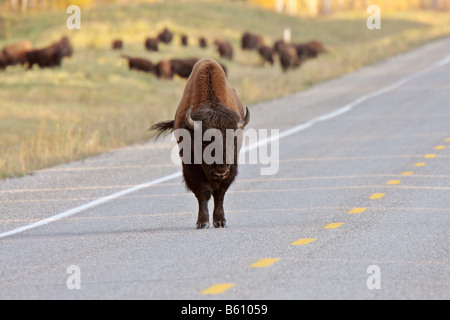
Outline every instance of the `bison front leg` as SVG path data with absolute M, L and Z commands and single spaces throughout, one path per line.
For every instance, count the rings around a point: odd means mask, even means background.
M 205 229 L 209 228 L 209 219 L 208 204 L 211 194 L 203 193 L 196 195 L 198 202 L 199 210 L 198 215 L 198 219 L 196 225 L 196 229 Z
M 215 228 L 223 227 L 223 228 L 227 227 L 227 220 L 226 222 L 223 206 L 224 197 L 226 190 L 221 189 L 214 191 L 213 195 L 214 199 L 213 223 L 213 224 Z

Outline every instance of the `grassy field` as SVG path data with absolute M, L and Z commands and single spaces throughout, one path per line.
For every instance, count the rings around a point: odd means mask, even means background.
M 444 13 L 424 12 L 391 13 L 382 16 L 382 30 L 370 30 L 366 28 L 367 13 L 356 12 L 316 18 L 301 18 L 282 15 L 243 4 L 192 2 L 125 5 L 111 5 L 82 10 L 82 29 L 71 31 L 66 28 L 67 13 L 63 12 L 39 13 L 22 16 L 6 16 L 8 29 L 2 32 L 7 36 L 0 39 L 0 47 L 18 40 L 30 39 L 36 47 L 45 46 L 65 35 L 70 37 L 75 51 L 73 57 L 63 61 L 62 68 L 26 71 L 23 67 L 13 66 L 0 73 L 0 178 L 15 177 L 57 164 L 75 160 L 129 144 L 146 141 L 150 138 L 149 126 L 159 120 L 172 118 L 184 88 L 185 79 L 160 80 L 149 74 L 129 70 L 121 54 L 146 57 L 155 62 L 164 58 L 187 57 L 210 57 L 218 59 L 228 67 L 229 81 L 246 105 L 300 91 L 316 83 L 350 72 L 379 60 L 405 51 L 441 37 L 450 35 L 450 15 Z M 330 52 L 307 62 L 299 69 L 283 73 L 277 61 L 274 66 L 263 65 L 255 52 L 242 51 L 239 46 L 242 31 L 249 30 L 263 34 L 268 45 L 280 37 L 286 26 L 292 28 L 292 41 L 321 40 Z M 235 56 L 234 61 L 220 60 L 213 46 L 201 50 L 197 45 L 198 36 L 206 36 L 211 43 L 214 38 L 226 38 L 234 44 Z M 175 33 L 174 43 L 160 46 L 160 53 L 146 52 L 142 43 L 147 36 L 155 36 L 165 26 Z M 125 48 L 120 52 L 110 50 L 111 40 L 117 37 L 124 39 Z M 191 44 L 188 48 L 179 45 L 180 33 L 189 33 Z

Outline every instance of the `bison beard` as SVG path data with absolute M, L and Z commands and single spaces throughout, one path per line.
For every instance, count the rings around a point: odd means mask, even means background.
M 175 135 L 179 144 L 182 142 L 180 130 L 187 130 L 191 139 L 190 152 L 190 159 L 202 159 L 198 161 L 187 161 L 183 152 L 188 152 L 180 147 L 180 155 L 182 160 L 183 176 L 186 187 L 193 192 L 197 199 L 199 208 L 196 229 L 209 228 L 209 221 L 208 202 L 212 195 L 214 199 L 213 226 L 217 228 L 227 226 L 223 205 L 225 193 L 236 178 L 238 170 L 237 159 L 242 136 L 233 139 L 233 149 L 226 138 L 227 130 L 242 130 L 249 121 L 249 111 L 244 115 L 243 108 L 234 90 L 229 87 L 223 70 L 218 63 L 210 59 L 202 59 L 195 65 L 192 73 L 188 80 L 184 94 L 176 113 L 175 120 L 165 121 L 153 125 L 151 129 L 156 131 L 156 137 L 164 133 L 175 131 Z M 194 146 L 194 134 L 202 134 L 209 129 L 214 129 L 221 132 L 224 141 L 217 142 L 223 144 L 221 160 L 208 165 L 203 158 L 203 153 L 208 144 L 203 143 L 200 150 Z M 201 122 L 202 127 L 196 126 L 197 121 Z M 233 161 L 228 161 L 231 157 Z

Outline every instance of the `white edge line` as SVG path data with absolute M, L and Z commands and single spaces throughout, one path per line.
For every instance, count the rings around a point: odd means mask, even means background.
M 312 119 L 305 123 L 295 126 L 269 138 L 264 139 L 250 145 L 242 149 L 240 153 L 242 154 L 259 147 L 268 144 L 277 139 L 281 139 L 307 129 L 318 123 L 332 119 L 342 115 L 350 111 L 355 107 L 366 101 L 382 95 L 395 89 L 433 70 L 446 65 L 450 63 L 450 55 L 445 58 L 433 64 L 429 67 L 405 77 L 392 84 L 362 96 L 342 107 L 330 113 Z M 175 173 L 138 185 L 98 199 L 77 207 L 68 210 L 58 214 L 31 224 L 8 231 L 0 234 L 0 239 L 32 229 L 69 217 L 89 209 L 116 199 L 123 196 L 148 187 L 178 178 L 182 176 L 182 172 L 180 171 Z

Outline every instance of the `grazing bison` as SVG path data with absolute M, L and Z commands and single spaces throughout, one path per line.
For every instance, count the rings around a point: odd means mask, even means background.
M 322 53 L 326 53 L 327 51 L 322 43 L 318 41 L 314 40 L 307 43 L 310 53 L 310 57 L 313 58 L 317 57 L 318 55 Z
M 112 49 L 115 50 L 119 50 L 123 48 L 123 41 L 119 39 L 117 39 L 112 41 Z
M 259 49 L 257 48 L 264 44 L 263 38 L 262 36 L 258 34 L 254 34 L 247 31 L 243 33 L 241 40 L 241 48 L 244 50 L 248 50 Z
M 64 57 L 63 49 L 47 48 L 35 50 L 27 52 L 27 59 L 29 64 L 27 69 L 32 69 L 34 64 L 37 64 L 40 68 L 60 66 L 62 61 Z
M 291 68 L 296 68 L 300 66 L 301 65 L 301 61 L 298 57 L 296 49 L 293 46 L 289 45 L 285 45 L 280 48 L 279 57 L 281 67 L 284 72 Z
M 148 72 L 153 73 L 155 69 L 155 68 L 154 64 L 150 61 L 144 58 L 125 56 L 127 55 L 122 55 L 122 57 L 128 60 L 129 70 L 134 69 L 140 71 Z
M 271 66 L 274 62 L 273 56 L 274 54 L 273 48 L 270 47 L 266 45 L 262 45 L 258 48 L 258 52 L 264 62 L 269 62 Z
M 173 59 L 169 60 L 171 67 L 172 75 L 176 74 L 181 77 L 184 78 L 188 78 L 190 75 L 192 71 L 194 66 L 199 60 L 198 58 L 188 58 L 184 59 Z
M 154 71 L 155 75 L 159 78 L 166 79 L 172 79 L 173 77 L 172 65 L 171 64 L 169 60 L 162 60 L 155 66 L 155 70 Z
M 207 42 L 206 38 L 202 37 L 200 37 L 199 40 L 199 46 L 202 48 L 206 48 L 207 46 Z
M 273 45 L 273 51 L 279 54 L 282 47 L 287 45 L 287 43 L 282 39 L 278 39 L 280 40 L 275 41 Z
M 238 96 L 228 83 L 224 72 L 220 64 L 213 60 L 205 58 L 197 62 L 187 82 L 184 92 L 173 120 L 160 122 L 152 126 L 151 130 L 156 130 L 156 137 L 164 133 L 174 131 L 180 150 L 185 186 L 193 192 L 198 201 L 198 218 L 196 224 L 197 229 L 209 228 L 209 221 L 208 202 L 212 195 L 214 199 L 213 226 L 217 228 L 227 226 L 223 205 L 225 193 L 236 178 L 238 169 L 237 160 L 242 139 L 242 129 L 248 124 L 250 117 L 248 110 L 244 114 L 244 108 Z M 216 152 L 213 162 L 207 161 L 203 155 L 210 146 L 204 141 L 199 143 L 194 140 L 194 135 L 202 135 L 212 131 L 220 133 L 215 138 L 214 143 L 220 145 L 223 152 Z M 239 133 L 230 139 L 226 138 L 231 132 Z
M 316 58 L 319 54 L 327 52 L 322 43 L 314 40 L 307 43 L 298 43 L 294 44 L 295 47 L 299 58 L 303 61 L 308 60 L 306 59 Z
M 70 41 L 68 37 L 65 36 L 61 38 L 61 40 L 51 45 L 50 47 L 52 47 L 56 49 L 61 49 L 63 54 L 63 57 L 71 57 L 73 54 L 73 49 L 71 45 Z
M 60 66 L 62 61 L 64 57 L 71 57 L 73 53 L 73 50 L 69 40 L 67 37 L 63 37 L 61 40 L 45 48 L 36 50 L 30 51 L 26 53 L 27 60 L 29 65 L 28 68 L 32 69 L 33 65 L 37 64 L 40 68 Z
M 169 44 L 172 40 L 173 38 L 173 34 L 166 28 L 164 28 L 163 31 L 160 32 L 157 37 L 159 41 L 165 43 L 165 44 Z
M 216 39 L 214 42 L 214 43 L 216 46 L 220 57 L 225 58 L 231 60 L 233 59 L 233 48 L 230 42 L 226 40 L 220 40 Z
M 156 38 L 146 38 L 145 43 L 145 48 L 149 51 L 158 51 L 158 39 Z
M 23 65 L 27 63 L 26 53 L 33 50 L 33 47 L 30 41 L 25 40 L 8 45 L 3 49 L 3 53 L 6 58 L 8 62 L 8 65 L 12 65 L 19 64 Z
M 177 75 L 183 78 L 188 78 L 192 72 L 194 65 L 201 59 L 197 58 L 187 58 L 183 59 L 173 59 L 169 60 L 171 67 L 171 72 L 172 76 L 176 74 Z M 225 66 L 223 64 L 219 63 L 224 71 L 226 76 L 227 74 L 227 70 Z
M 181 38 L 181 45 L 184 46 L 188 46 L 188 36 L 186 35 L 182 35 Z

